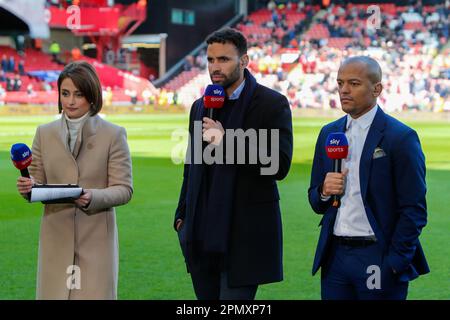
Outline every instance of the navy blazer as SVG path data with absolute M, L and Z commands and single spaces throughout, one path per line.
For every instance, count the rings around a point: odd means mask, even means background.
M 388 263 L 398 274 L 401 281 L 408 281 L 430 271 L 418 238 L 427 221 L 425 169 L 425 160 L 417 133 L 406 125 L 386 114 L 379 108 L 369 130 L 363 149 L 360 162 L 360 186 L 362 199 L 369 222 L 382 248 Z M 333 132 L 345 132 L 347 116 L 345 116 L 323 127 L 317 140 L 312 170 L 310 187 L 308 191 L 309 201 L 313 210 L 317 213 L 324 215 L 320 223 L 322 227 L 317 247 L 312 271 L 313 276 L 324 263 L 327 256 L 330 242 L 334 227 L 337 209 L 331 206 L 331 199 L 325 202 L 320 199 L 319 188 L 322 184 L 327 173 L 332 171 L 332 160 L 327 157 L 325 147 L 327 135 Z M 377 147 L 384 151 L 383 156 L 373 158 L 374 152 Z

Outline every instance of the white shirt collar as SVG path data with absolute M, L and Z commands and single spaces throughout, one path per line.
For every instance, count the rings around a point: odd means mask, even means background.
M 373 120 L 374 119 L 378 109 L 378 105 L 375 105 L 371 110 L 360 117 L 356 119 L 353 119 L 348 113 L 347 115 L 347 119 L 346 128 L 348 131 L 348 129 L 353 121 L 354 122 L 358 124 L 362 129 L 366 129 L 372 124 Z
M 244 88 L 245 82 L 245 78 L 242 82 L 235 90 L 230 96 L 228 99 L 229 100 L 235 100 L 239 99 L 240 95 L 242 92 Z

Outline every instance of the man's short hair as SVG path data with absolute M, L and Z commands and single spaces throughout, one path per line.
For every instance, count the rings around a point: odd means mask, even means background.
M 228 28 L 224 28 L 214 32 L 207 37 L 206 42 L 209 45 L 215 43 L 220 43 L 222 44 L 229 43 L 233 44 L 236 48 L 240 56 L 241 56 L 247 53 L 247 41 L 243 34 L 236 29 Z
M 354 56 L 346 59 L 344 61 L 341 65 L 341 66 L 354 63 L 361 63 L 365 65 L 366 67 L 366 73 L 369 80 L 373 83 L 377 83 L 381 81 L 382 79 L 382 71 L 380 66 L 378 62 L 374 59 L 368 56 Z

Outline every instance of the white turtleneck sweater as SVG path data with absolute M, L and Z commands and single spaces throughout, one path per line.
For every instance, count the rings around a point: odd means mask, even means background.
M 80 133 L 85 121 L 89 118 L 90 114 L 89 110 L 86 114 L 79 118 L 75 119 L 71 119 L 64 113 L 65 118 L 68 130 L 70 151 L 73 153 L 76 141 L 77 141 L 78 134 Z

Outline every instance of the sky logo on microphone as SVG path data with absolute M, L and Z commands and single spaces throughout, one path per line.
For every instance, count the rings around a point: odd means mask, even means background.
M 329 134 L 326 140 L 326 144 L 325 146 L 326 152 L 328 157 L 332 159 L 343 159 L 347 158 L 348 152 L 348 142 L 346 137 L 344 133 L 340 132 L 335 132 L 337 133 L 333 133 Z
M 225 100 L 225 93 L 223 88 L 219 85 L 213 85 L 215 84 L 211 85 L 208 85 L 205 91 L 203 100 L 204 104 L 205 109 L 218 109 L 223 107 Z
M 340 141 L 341 140 L 333 139 L 330 141 L 330 145 L 334 145 L 338 146 Z

